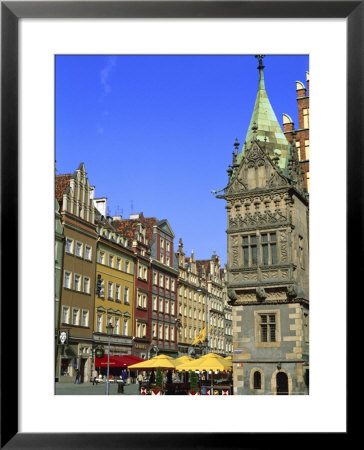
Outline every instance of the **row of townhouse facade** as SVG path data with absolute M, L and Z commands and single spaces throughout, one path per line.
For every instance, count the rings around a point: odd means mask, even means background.
M 106 354 L 110 345 L 110 355 L 133 355 L 146 359 L 159 353 L 177 357 L 185 354 L 196 355 L 211 351 L 227 356 L 232 354 L 232 336 L 231 307 L 227 302 L 225 271 L 221 266 L 220 259 L 215 253 L 210 260 L 196 260 L 193 251 L 190 258 L 185 256 L 181 239 L 176 253 L 174 247 L 174 233 L 168 221 L 144 217 L 143 213 L 132 214 L 128 220 L 118 216 L 111 217 L 107 215 L 107 198 L 94 198 L 94 187 L 89 184 L 84 164 L 82 162 L 73 174 L 57 175 L 55 186 L 56 201 L 55 214 L 55 380 L 61 382 L 73 381 L 76 368 L 80 371 L 81 382 L 89 381 L 95 365 L 95 353 L 98 348 L 104 348 Z M 198 345 L 191 345 L 204 330 L 210 330 Z M 112 336 L 107 335 L 107 328 L 111 324 Z

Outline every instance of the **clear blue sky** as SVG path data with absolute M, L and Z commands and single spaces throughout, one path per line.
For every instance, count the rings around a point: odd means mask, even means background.
M 128 218 L 130 213 L 143 212 L 144 216 L 168 220 L 175 234 L 175 249 L 181 236 L 187 256 L 194 250 L 197 259 L 209 259 L 215 249 L 223 264 L 226 263 L 226 218 L 225 201 L 216 199 L 210 191 L 224 188 L 227 182 L 227 169 L 232 159 L 233 144 L 236 138 L 243 144 L 253 109 L 258 85 L 258 61 L 253 55 L 169 56 L 140 55 L 120 56 L 103 55 L 95 56 L 56 56 L 56 168 L 58 174 L 71 173 L 84 161 L 90 184 L 95 186 L 95 197 L 108 197 L 109 214 Z M 283 113 L 290 115 L 298 129 L 296 95 L 296 79 L 306 84 L 305 72 L 309 70 L 308 55 L 277 56 L 269 55 L 264 58 L 266 90 L 280 125 Z

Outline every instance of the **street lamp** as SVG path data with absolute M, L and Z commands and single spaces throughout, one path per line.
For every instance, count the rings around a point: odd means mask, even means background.
M 107 371 L 106 390 L 106 395 L 109 395 L 109 375 L 110 357 L 110 346 L 111 336 L 113 332 L 113 327 L 110 321 L 106 328 L 107 329 L 108 343 L 108 348 L 107 367 Z

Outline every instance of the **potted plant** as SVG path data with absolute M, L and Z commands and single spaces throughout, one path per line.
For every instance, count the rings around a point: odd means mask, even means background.
M 200 389 L 198 385 L 198 379 L 197 374 L 193 371 L 190 370 L 189 373 L 190 388 L 189 395 L 200 395 Z
M 155 380 L 155 386 L 151 389 L 152 395 L 164 395 L 165 391 L 165 390 L 163 387 L 163 377 L 162 372 L 160 367 L 158 367 L 157 370 Z

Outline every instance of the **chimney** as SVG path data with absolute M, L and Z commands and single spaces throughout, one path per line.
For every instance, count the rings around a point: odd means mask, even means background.
M 93 199 L 94 204 L 95 208 L 99 211 L 102 216 L 106 217 L 107 213 L 106 214 L 107 208 L 107 198 L 105 197 L 103 198 Z

